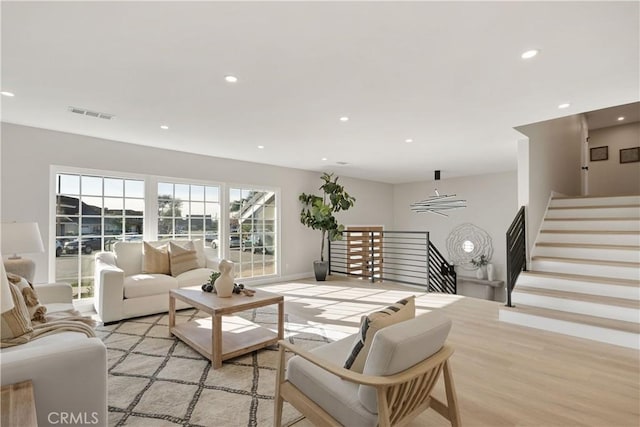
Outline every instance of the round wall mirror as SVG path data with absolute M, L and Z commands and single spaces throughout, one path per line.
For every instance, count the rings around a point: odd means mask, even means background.
M 465 223 L 454 228 L 450 233 L 447 239 L 446 244 L 450 262 L 463 269 L 471 271 L 478 269 L 471 262 L 472 259 L 479 259 L 483 254 L 489 261 L 493 254 L 492 240 L 488 233 L 482 229 L 470 223 Z

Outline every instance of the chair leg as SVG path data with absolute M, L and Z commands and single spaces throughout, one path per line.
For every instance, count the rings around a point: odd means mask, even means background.
M 285 354 L 284 347 L 279 346 L 278 365 L 277 369 L 276 384 L 274 399 L 274 418 L 273 423 L 274 427 L 280 427 L 282 424 L 282 419 L 283 399 L 280 394 L 280 387 L 284 380 L 284 368 Z
M 450 362 L 451 361 L 447 360 L 444 365 L 444 374 L 445 388 L 447 400 L 447 405 L 449 413 L 449 419 L 451 423 L 452 427 L 461 427 L 461 422 L 457 399 L 457 395 L 455 389 Z

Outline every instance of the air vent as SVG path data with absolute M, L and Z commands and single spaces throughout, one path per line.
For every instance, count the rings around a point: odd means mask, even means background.
M 68 111 L 74 113 L 91 117 L 104 119 L 107 120 L 111 120 L 115 118 L 115 115 L 111 114 L 92 111 L 76 107 L 70 107 L 72 106 L 68 107 Z
M 347 162 L 343 161 L 339 161 L 335 163 L 339 165 L 341 166 L 344 166 L 350 164 Z

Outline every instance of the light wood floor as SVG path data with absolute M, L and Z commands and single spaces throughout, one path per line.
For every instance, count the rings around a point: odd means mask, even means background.
M 329 324 L 330 338 L 338 339 L 357 330 L 360 316 L 410 294 L 418 296 L 416 305 L 419 313 L 439 306 L 453 319 L 453 326 L 448 342 L 457 349 L 452 358 L 453 373 L 464 426 L 577 426 L 616 427 L 640 425 L 640 366 L 639 351 L 499 322 L 498 315 L 499 303 L 452 295 L 426 294 L 421 290 L 388 284 L 370 284 L 357 281 L 334 278 L 324 283 L 307 280 L 260 286 L 285 295 L 287 313 L 294 313 L 310 322 Z M 421 415 L 411 426 L 432 426 L 449 425 L 446 421 L 430 409 Z M 312 425 L 305 420 L 296 423 L 294 427 L 304 427 Z M 444 400 L 443 390 L 440 384 L 435 394 Z

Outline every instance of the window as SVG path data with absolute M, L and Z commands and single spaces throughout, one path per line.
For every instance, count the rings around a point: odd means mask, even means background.
M 143 240 L 145 202 L 144 197 L 144 181 L 114 177 L 62 173 L 56 175 L 56 215 L 55 222 L 56 252 L 55 275 L 56 281 L 71 282 L 75 298 L 93 297 L 94 251 L 110 250 L 116 241 L 129 240 Z
M 220 203 L 219 196 L 220 190 L 218 186 L 212 186 L 159 182 L 157 195 L 158 203 L 158 240 L 177 238 L 204 238 L 206 244 L 216 248 L 220 246 L 219 237 Z
M 235 276 L 241 278 L 245 278 L 276 274 L 276 201 L 275 192 L 261 189 L 243 188 L 230 188 L 229 193 L 229 257 L 235 264 Z

